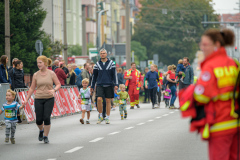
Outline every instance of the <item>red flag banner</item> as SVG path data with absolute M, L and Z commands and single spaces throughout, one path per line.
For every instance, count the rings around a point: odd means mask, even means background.
M 73 88 L 68 88 L 69 94 L 72 101 L 74 107 L 76 111 L 76 112 L 80 112 L 81 110 L 81 105 L 78 104 L 78 99 L 75 93 Z
M 58 92 L 56 92 L 55 95 L 55 100 L 56 104 L 58 107 L 61 115 L 67 114 L 66 113 L 66 112 L 64 108 L 60 97 Z
M 59 95 L 60 95 L 63 106 L 67 114 L 70 114 L 71 112 L 71 111 L 68 104 L 66 97 L 64 94 L 64 91 L 61 87 L 59 90 Z
M 69 107 L 72 113 L 75 113 L 75 111 L 76 113 L 75 108 L 73 104 L 72 99 L 71 99 L 69 94 L 67 88 L 62 89 L 64 90 L 64 93 L 66 98 L 69 105 Z

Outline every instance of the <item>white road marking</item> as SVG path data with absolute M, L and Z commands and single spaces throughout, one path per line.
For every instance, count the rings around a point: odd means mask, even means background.
M 170 112 L 171 114 L 175 112 Z
M 153 120 L 148 120 L 148 122 L 151 122 L 155 120 Z
M 124 128 L 127 130 L 134 128 L 135 127 L 127 127 L 129 128 Z
M 162 116 L 168 116 L 170 114 L 165 114 Z
M 120 133 L 120 131 L 116 132 L 113 132 L 107 135 L 114 135 Z
M 97 138 L 91 141 L 88 142 L 96 142 L 101 140 L 105 137 L 99 137 L 101 138 Z
M 140 123 L 136 125 L 142 125 L 146 123 Z
M 76 147 L 72 149 L 65 152 L 66 153 L 72 153 L 83 148 L 82 146 L 78 146 L 80 147 Z
M 160 119 L 162 117 L 156 117 L 156 119 Z
M 46 159 L 49 160 L 56 160 L 56 158 L 52 159 Z

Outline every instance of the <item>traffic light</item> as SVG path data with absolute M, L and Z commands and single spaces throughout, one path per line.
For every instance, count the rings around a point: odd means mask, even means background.
M 237 46 L 235 46 L 235 51 L 237 51 Z
M 103 10 L 104 10 L 103 6 L 103 2 L 98 2 L 97 5 L 98 5 L 98 9 Z

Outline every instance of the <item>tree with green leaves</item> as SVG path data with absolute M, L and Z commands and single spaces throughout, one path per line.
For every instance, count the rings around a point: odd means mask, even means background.
M 42 7 L 43 0 L 10 0 L 10 33 L 11 37 L 10 42 L 10 48 L 11 58 L 18 58 L 23 61 L 24 65 L 24 69 L 25 73 L 33 73 L 37 70 L 36 59 L 38 55 L 35 49 L 35 43 L 38 39 L 43 41 L 44 45 L 44 50 L 43 54 L 49 57 L 51 55 L 46 50 L 49 43 L 50 43 L 46 36 L 44 31 L 40 29 L 42 25 L 47 13 Z M 0 56 L 4 54 L 5 42 L 5 38 L 4 40 L 5 35 L 4 30 L 5 26 L 4 11 L 4 0 L 0 0 L 0 17 L 2 17 L 0 20 Z
M 199 48 L 198 44 L 200 41 L 201 36 L 205 30 L 209 28 L 218 27 L 218 25 L 209 25 L 205 29 L 201 23 L 203 19 L 203 15 L 207 13 L 209 21 L 218 21 L 218 15 L 214 14 L 214 10 L 211 4 L 211 0 L 156 0 L 139 0 L 142 5 L 141 11 L 139 15 L 139 20 L 135 26 L 135 31 L 132 40 L 137 41 L 147 48 L 147 53 L 148 59 L 152 59 L 154 54 L 159 54 L 159 61 L 165 64 L 176 64 L 178 60 L 184 57 L 189 57 L 192 62 L 196 53 Z
M 132 41 L 131 44 L 131 51 L 134 51 L 134 60 L 137 65 L 141 64 L 140 63 L 140 61 L 144 61 L 148 59 L 147 54 L 147 50 L 145 46 L 141 45 L 141 43 L 136 41 Z

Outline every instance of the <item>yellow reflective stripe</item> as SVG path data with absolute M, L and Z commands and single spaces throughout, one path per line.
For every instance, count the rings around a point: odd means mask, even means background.
M 134 106 L 135 104 L 135 102 L 130 102 L 130 106 Z
M 201 94 L 202 95 L 199 95 L 194 93 L 194 96 L 195 100 L 201 103 L 207 104 L 210 100 L 210 98 L 206 96 Z
M 208 139 L 210 134 L 209 129 L 209 124 L 206 124 L 203 131 L 202 136 L 203 138 Z
M 215 132 L 227 130 L 237 128 L 237 119 L 232 120 L 223 122 L 220 122 L 215 124 L 210 128 L 210 132 Z M 240 126 L 239 124 L 238 126 Z
M 236 111 L 235 110 L 234 99 L 232 99 L 231 102 L 231 109 L 230 116 L 234 118 L 238 118 L 238 114 L 234 112 Z
M 229 101 L 227 100 L 233 99 L 233 92 L 228 92 L 221 94 L 216 96 L 216 97 L 213 98 L 213 101 L 216 102 L 218 100 L 225 101 Z M 237 98 L 239 93 L 237 92 L 236 91 L 235 98 Z
M 190 104 L 190 101 L 188 101 L 182 105 L 180 109 L 182 111 L 186 111 L 188 108 Z

